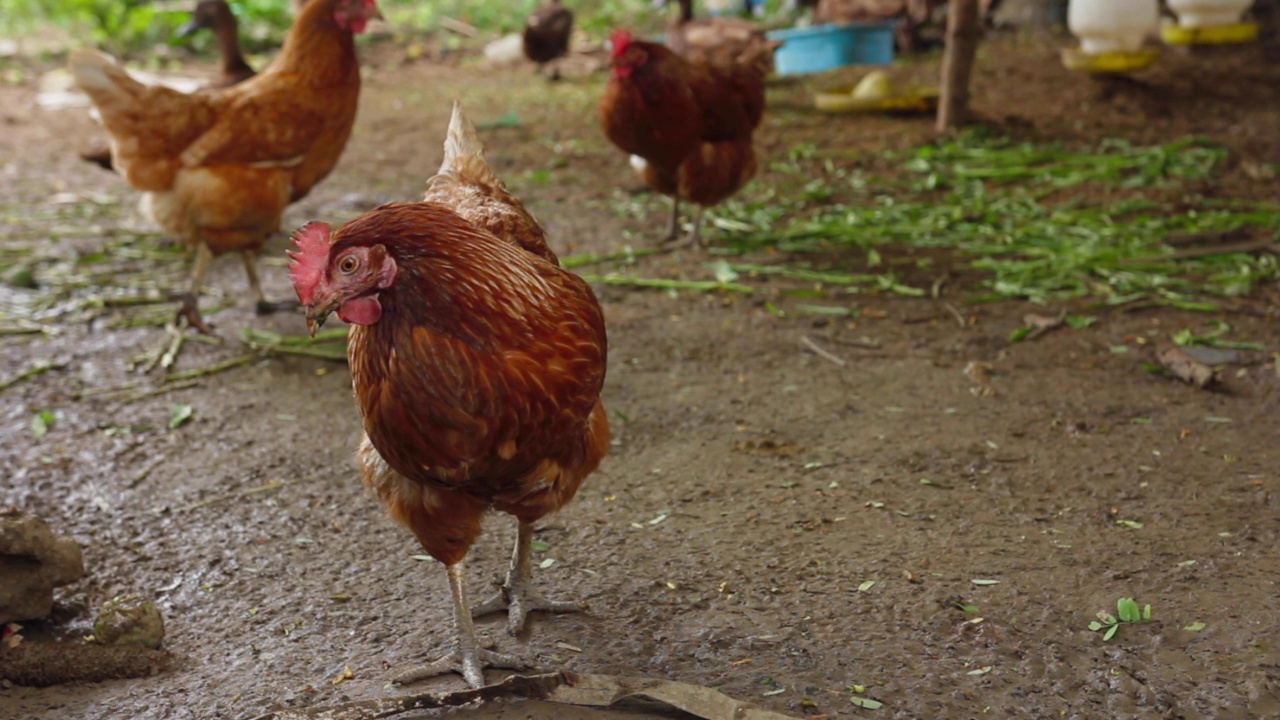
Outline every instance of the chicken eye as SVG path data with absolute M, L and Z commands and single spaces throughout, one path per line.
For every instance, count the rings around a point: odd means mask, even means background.
M 359 266 L 359 260 L 354 256 L 348 255 L 339 262 L 338 269 L 345 274 L 352 274 Z

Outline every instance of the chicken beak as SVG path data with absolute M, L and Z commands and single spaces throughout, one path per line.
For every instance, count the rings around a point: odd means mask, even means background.
M 336 307 L 337 303 L 332 302 L 318 307 L 308 307 L 306 315 L 306 323 L 309 335 L 314 338 L 316 333 L 324 324 L 329 316 Z

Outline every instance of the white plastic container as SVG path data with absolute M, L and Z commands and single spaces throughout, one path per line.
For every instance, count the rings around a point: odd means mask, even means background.
M 1244 13 L 1252 4 L 1252 0 L 1166 0 L 1170 10 L 1177 16 L 1179 26 L 1186 28 L 1215 27 L 1239 23 Z
M 1141 49 L 1146 36 L 1158 29 L 1158 0 L 1070 0 L 1068 10 L 1068 29 L 1080 39 L 1082 53 L 1092 55 L 1114 52 L 1134 52 Z M 1198 0 L 1185 0 L 1192 3 Z

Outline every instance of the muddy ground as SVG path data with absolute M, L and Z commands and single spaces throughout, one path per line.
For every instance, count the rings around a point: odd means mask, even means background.
M 539 585 L 590 604 L 584 615 L 538 616 L 526 638 L 509 639 L 496 618 L 481 627 L 503 649 L 521 652 L 543 668 L 660 677 L 707 685 L 794 717 L 993 718 L 1235 718 L 1280 716 L 1280 560 L 1276 558 L 1279 377 L 1272 355 L 1247 351 L 1212 392 L 1144 372 L 1154 346 L 1178 329 L 1229 319 L 1236 335 L 1278 347 L 1273 287 L 1228 313 L 1193 313 L 1150 307 L 1100 311 L 1093 327 L 1008 344 L 1024 313 L 1086 308 L 1085 302 L 1042 308 L 1016 302 L 971 305 L 959 280 L 937 300 L 878 294 L 838 299 L 862 311 L 858 321 L 772 313 L 805 301 L 763 288 L 752 296 L 597 287 L 609 321 L 611 360 L 605 396 L 617 437 L 611 456 L 566 510 L 542 523 Z M 88 577 L 58 592 L 56 622 L 28 625 L 29 642 L 86 634 L 96 606 L 124 590 L 152 597 L 163 611 L 176 667 L 154 678 L 45 688 L 0 687 L 0 718 L 248 718 L 274 708 L 383 696 L 389 671 L 440 654 L 452 641 L 446 575 L 384 513 L 354 474 L 352 452 L 360 431 L 345 365 L 308 358 L 264 359 L 196 379 L 196 385 L 152 396 L 160 375 L 130 372 L 131 357 L 169 339 L 158 326 L 119 327 L 120 310 L 68 315 L 49 333 L 0 337 L 0 378 L 46 358 L 66 365 L 2 391 L 0 503 L 33 511 L 83 544 Z M 382 200 L 413 198 L 438 162 L 449 99 L 461 96 L 481 122 L 515 109 L 520 125 L 483 132 L 494 165 L 544 222 L 560 254 L 643 246 L 662 229 L 666 203 L 630 193 L 638 183 L 595 124 L 600 75 L 547 86 L 526 67 L 497 70 L 417 59 L 386 46 L 373 52 L 357 130 L 335 174 L 285 216 L 289 228 L 315 218 L 339 222 Z M 1241 162 L 1280 162 L 1280 72 L 1245 51 L 1199 58 L 1174 54 L 1120 93 L 1060 69 L 1056 38 L 1005 39 L 985 47 L 975 82 L 976 110 L 999 127 L 1023 136 L 1081 144 L 1112 136 L 1153 143 L 1201 133 L 1233 150 L 1222 181 L 1243 197 L 1274 197 L 1276 184 L 1244 180 Z M 75 159 L 98 135 L 83 110 L 47 111 L 34 106 L 38 74 L 53 64 L 30 59 L 28 80 L 0 88 L 0 181 L 10 242 L 49 235 L 48 260 L 147 228 L 122 181 Z M 822 80 L 774 85 L 760 150 L 775 159 L 799 142 L 869 153 L 929 139 L 929 119 L 835 119 L 805 110 L 808 91 Z M 188 342 L 174 370 L 192 370 L 244 355 L 242 327 L 302 333 L 300 316 L 254 317 L 238 261 L 216 262 L 209 292 L 221 345 Z M 470 557 L 469 577 L 478 595 L 505 566 L 514 525 L 494 516 Z M 1108 643 L 1086 626 L 1123 596 L 1154 606 L 1153 623 L 1123 629 Z M 703 256 L 687 251 L 639 259 L 638 274 L 703 277 Z M 265 286 L 271 296 L 290 296 L 279 237 L 266 249 Z M 141 261 L 151 283 L 181 285 L 182 258 Z M 545 705 L 475 710 L 464 716 L 569 717 Z M 32 416 L 49 409 L 56 418 L 46 436 L 33 438 Z M 169 430 L 174 403 L 191 405 L 194 420 Z M 970 362 L 991 363 L 985 384 L 963 372 Z M 925 79 L 936 71 L 936 57 L 905 69 Z M 851 685 L 884 707 L 856 708 Z M 648 213 L 638 217 L 617 208 L 637 201 Z M 455 676 L 427 687 L 461 688 Z M 135 384 L 121 394 L 84 392 Z M 811 352 L 806 338 L 840 362 Z

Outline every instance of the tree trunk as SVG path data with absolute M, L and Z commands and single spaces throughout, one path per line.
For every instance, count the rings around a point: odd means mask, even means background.
M 979 22 L 978 0 L 951 0 L 948 15 L 945 51 L 942 67 L 941 92 L 937 120 L 937 131 L 943 132 L 964 122 L 968 111 L 969 83 L 977 47 L 980 29 Z

